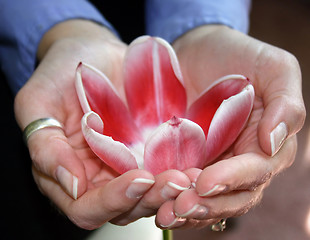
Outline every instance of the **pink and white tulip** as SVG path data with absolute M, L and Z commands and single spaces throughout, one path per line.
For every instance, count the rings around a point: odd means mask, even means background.
M 246 77 L 239 75 L 228 75 L 218 80 L 201 94 L 201 96 L 187 108 L 187 98 L 180 67 L 175 53 L 171 46 L 162 39 L 145 36 L 137 39 L 131 43 L 127 51 L 123 67 L 124 71 L 123 78 L 126 96 L 126 100 L 124 102 L 111 82 L 102 72 L 89 65 L 82 63 L 78 66 L 76 74 L 76 86 L 79 99 L 85 115 L 82 119 L 82 130 L 85 138 L 93 152 L 108 165 L 121 174 L 129 170 L 137 168 L 145 169 L 154 174 L 170 169 L 184 170 L 193 167 L 202 168 L 210 164 L 234 142 L 244 127 L 252 110 L 254 99 L 254 89 Z

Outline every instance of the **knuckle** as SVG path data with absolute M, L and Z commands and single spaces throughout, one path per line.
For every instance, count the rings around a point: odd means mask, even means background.
M 285 141 L 285 143 L 280 151 L 281 151 L 281 156 L 278 156 L 282 164 L 278 164 L 275 168 L 274 176 L 275 175 L 277 175 L 288 168 L 292 165 L 296 158 L 297 148 L 297 138 L 296 134 Z M 284 153 L 285 151 L 286 155 L 284 157 Z
M 275 51 L 272 52 L 272 55 L 270 55 L 271 59 L 273 62 L 278 64 L 282 67 L 285 67 L 282 69 L 300 69 L 300 66 L 298 61 L 296 57 L 291 53 L 283 49 L 275 48 Z
M 288 122 L 286 122 L 288 125 L 289 135 L 293 135 L 300 131 L 303 126 L 305 122 L 306 116 L 306 110 L 302 97 L 299 97 L 295 95 L 288 95 L 286 96 L 281 96 L 281 103 L 280 105 L 282 109 L 283 114 L 287 113 L 287 109 L 289 109 L 289 115 Z M 282 116 L 286 118 L 288 117 Z
M 304 104 L 297 104 L 299 105 L 295 105 L 296 118 L 297 120 L 296 119 L 296 124 L 298 127 L 297 131 L 294 133 L 297 133 L 303 126 L 305 122 L 306 116 L 306 110 Z
M 33 163 L 32 168 L 32 175 L 35 182 L 40 192 L 44 195 L 46 195 L 46 193 L 43 186 L 42 187 L 42 182 L 41 182 L 43 177 L 47 177 L 43 175 L 34 165 Z
M 251 192 L 257 191 L 261 186 L 265 185 L 265 183 L 269 182 L 273 176 L 274 175 L 271 171 L 271 170 L 268 172 L 267 172 L 261 176 L 261 177 L 257 179 L 249 185 L 248 190 Z
M 42 150 L 41 152 L 40 148 L 36 147 L 36 145 L 35 145 L 29 149 L 29 154 L 32 161 L 33 166 L 37 169 L 44 172 L 44 170 L 42 168 L 43 164 L 42 159 Z

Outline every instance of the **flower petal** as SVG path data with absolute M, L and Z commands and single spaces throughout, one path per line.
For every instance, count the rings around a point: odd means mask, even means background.
M 255 95 L 253 86 L 249 84 L 238 94 L 233 96 L 226 100 L 224 100 L 220 107 L 217 110 L 214 116 L 210 125 L 207 137 L 207 150 L 208 160 L 211 161 L 213 160 L 226 150 L 237 138 L 244 127 L 250 115 L 253 106 L 254 100 Z
M 187 113 L 187 118 L 195 122 L 200 125 L 203 129 L 206 136 L 208 135 L 209 127 L 213 118 L 215 113 L 225 99 L 227 99 L 241 92 L 249 83 L 248 79 L 241 75 L 228 75 L 219 79 L 211 86 L 203 92 L 200 96 L 190 107 Z
M 129 108 L 138 126 L 153 126 L 158 125 L 168 120 L 173 116 L 184 116 L 186 108 L 186 93 L 183 85 L 181 73 L 178 61 L 174 51 L 170 45 L 164 40 L 147 36 L 143 36 L 133 41 L 129 47 L 125 60 L 125 90 Z
M 172 169 L 184 170 L 193 167 L 202 168 L 205 166 L 206 154 L 206 143 L 205 136 L 202 129 L 195 123 L 189 120 L 173 117 L 173 118 L 159 126 L 146 142 L 144 154 L 144 168 L 154 174 L 158 174 L 165 170 Z
M 113 85 L 105 75 L 93 67 L 82 62 L 77 69 L 77 78 L 76 85 L 77 91 L 84 113 L 91 111 L 97 112 L 104 123 L 105 126 L 103 135 L 112 136 L 114 140 L 120 141 L 128 145 L 140 140 L 141 138 L 139 131 L 132 118 L 126 106 L 120 98 Z
M 133 169 L 138 168 L 135 158 L 127 147 L 122 143 L 114 140 L 110 137 L 106 136 L 102 134 L 103 130 L 103 123 L 100 118 L 96 113 L 92 112 L 88 112 L 83 116 L 82 121 L 82 130 L 85 138 L 88 144 L 94 153 L 102 160 L 108 165 L 116 171 L 121 174 L 129 170 Z

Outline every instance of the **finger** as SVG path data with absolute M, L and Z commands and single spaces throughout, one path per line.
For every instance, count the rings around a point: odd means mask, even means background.
M 128 213 L 126 215 L 120 216 L 116 219 L 113 219 L 113 223 L 120 225 L 124 225 L 129 223 L 144 216 L 150 216 L 155 214 L 160 206 L 166 201 L 173 199 L 179 195 L 183 191 L 190 188 L 191 182 L 189 178 L 183 173 L 179 171 L 175 170 L 168 170 L 155 176 L 155 183 L 153 187 L 146 193 L 138 204 Z
M 165 202 L 159 209 L 156 216 L 155 221 L 156 224 L 159 228 L 166 229 L 178 228 L 182 226 L 186 223 L 186 218 L 177 217 L 174 213 L 173 207 L 174 205 L 174 201 L 172 200 Z
M 188 190 L 181 193 L 175 201 L 174 207 L 175 215 L 182 218 L 203 220 L 204 219 L 222 219 L 232 217 L 240 216 L 244 214 L 259 202 L 262 196 L 263 184 L 254 191 L 234 191 L 227 194 L 210 197 L 206 198 L 198 196 L 195 190 Z
M 195 188 L 196 188 L 196 182 L 198 178 L 202 171 L 201 169 L 195 168 L 191 168 L 186 170 L 182 173 L 185 173 L 187 175 L 191 182 L 192 187 Z
M 253 152 L 240 155 L 224 160 L 218 162 L 204 169 L 196 182 L 196 190 L 200 196 L 208 197 L 236 190 L 252 190 L 264 183 L 272 177 L 291 165 L 295 157 L 297 147 L 296 144 L 296 137 L 289 138 L 279 152 L 274 157 L 270 157 L 262 153 L 255 153 Z
M 47 195 L 69 219 L 81 228 L 90 229 L 94 229 L 99 227 L 106 222 L 120 215 L 134 207 L 140 200 L 143 195 L 151 188 L 154 183 L 154 177 L 146 171 L 142 170 L 132 170 L 108 182 L 103 186 L 89 190 L 79 198 L 76 201 L 69 197 L 55 181 L 49 177 L 45 176 L 34 168 L 33 169 L 34 177 L 39 187 L 45 195 Z
M 260 144 L 262 148 L 268 155 L 273 156 L 277 153 L 282 146 L 286 139 L 295 134 L 302 128 L 304 121 L 304 113 L 302 107 L 295 102 L 297 101 L 292 102 L 292 99 L 282 97 L 275 100 L 267 106 L 264 112 L 261 120 L 258 126 L 258 133 Z
M 183 229 L 194 228 L 199 229 L 216 223 L 221 219 L 212 219 L 202 220 L 188 219 L 176 216 L 173 209 L 175 200 L 171 200 L 166 202 L 159 208 L 159 209 L 156 215 L 155 222 L 158 227 L 162 229 Z
M 28 144 L 30 155 L 35 167 L 45 175 L 52 178 L 57 181 L 70 196 L 76 199 L 86 191 L 87 187 L 87 180 L 83 163 L 69 143 L 62 129 L 45 128 L 33 133 L 29 139 Z
M 257 94 L 261 96 L 264 104 L 264 112 L 262 118 L 259 123 L 258 129 L 259 141 L 262 148 L 269 156 L 274 156 L 287 138 L 297 133 L 302 127 L 304 123 L 306 113 L 301 90 L 301 77 L 300 68 L 296 59 L 294 56 L 286 52 L 275 48 L 272 52 L 272 55 L 268 54 L 269 60 L 264 63 L 259 63 L 258 68 L 264 69 L 264 73 L 269 73 L 268 76 L 259 76 L 257 80 L 260 82 L 260 89 L 257 89 Z

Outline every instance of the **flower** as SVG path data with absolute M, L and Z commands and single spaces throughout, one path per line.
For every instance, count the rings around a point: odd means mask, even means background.
M 193 167 L 202 168 L 210 164 L 234 142 L 244 127 L 252 110 L 254 99 L 254 89 L 247 78 L 241 75 L 228 75 L 218 80 L 201 94 L 191 105 L 187 108 L 187 98 L 180 67 L 175 52 L 164 39 L 146 36 L 138 38 L 131 43 L 126 53 L 123 67 L 124 71 L 123 77 L 126 99 L 122 99 L 110 80 L 101 72 L 88 64 L 80 63 L 76 72 L 76 88 L 81 105 L 85 114 L 82 119 L 82 130 L 85 138 L 93 152 L 108 165 L 121 174 L 129 170 L 137 168 L 143 168 L 154 174 L 170 169 L 184 170 Z

